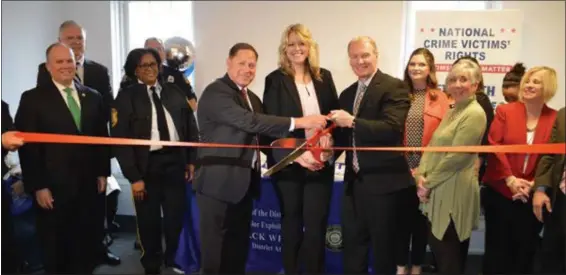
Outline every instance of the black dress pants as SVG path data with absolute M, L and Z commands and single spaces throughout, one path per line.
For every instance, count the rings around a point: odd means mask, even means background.
M 485 221 L 485 245 L 483 274 L 532 274 L 534 271 L 535 255 L 540 242 L 539 234 L 542 228 L 542 224 L 535 218 L 532 208 L 532 199 L 525 203 L 519 200 L 513 201 L 503 196 L 503 195 L 487 185 L 483 193 L 484 197 Z
M 282 244 L 283 266 L 286 274 L 299 274 L 302 269 L 308 274 L 319 274 L 325 272 L 324 266 L 325 262 L 325 239 L 329 209 L 333 186 L 333 177 L 325 177 L 326 175 L 313 177 L 309 177 L 304 171 L 298 171 L 296 179 L 285 179 L 275 180 L 275 189 L 278 196 L 282 217 L 281 216 L 282 232 Z M 300 264 L 305 268 L 301 269 Z
M 556 200 L 553 204 L 552 213 L 549 213 L 544 207 L 543 211 L 544 231 L 539 256 L 540 262 L 537 274 L 566 274 L 566 196 L 561 193 L 557 193 Z
M 395 251 L 398 238 L 397 232 L 408 217 L 402 215 L 404 209 L 413 194 L 411 187 L 389 193 L 379 194 L 369 191 L 371 182 L 364 182 L 363 176 L 359 176 L 349 183 L 342 202 L 342 214 L 344 274 L 368 274 L 368 259 L 370 247 L 373 249 L 374 263 L 373 273 L 378 274 L 394 274 L 396 267 L 396 255 Z
M 148 170 L 143 179 L 145 184 L 146 195 L 143 200 L 135 200 L 135 205 L 139 238 L 142 253 L 141 262 L 146 272 L 154 272 L 160 269 L 164 261 L 166 265 L 173 265 L 178 246 L 179 236 L 182 229 L 184 214 L 187 209 L 185 170 L 185 164 L 181 150 L 177 148 L 169 148 L 150 153 Z M 164 254 L 162 250 L 162 225 L 161 210 L 163 210 L 163 220 L 166 249 Z
M 403 220 L 406 223 L 398 228 L 398 238 L 396 250 L 396 264 L 399 266 L 408 266 L 409 262 L 414 266 L 418 266 L 423 265 L 426 253 L 426 247 L 428 243 L 428 234 L 429 228 L 427 219 L 419 208 L 420 203 L 417 194 L 416 186 L 411 186 L 410 189 L 412 194 L 408 196 L 409 203 L 401 209 L 407 212 L 401 215 L 407 218 Z

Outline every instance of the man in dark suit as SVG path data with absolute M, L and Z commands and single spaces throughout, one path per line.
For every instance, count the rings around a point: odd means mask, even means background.
M 36 143 L 29 143 L 20 148 L 20 160 L 26 191 L 34 195 L 37 208 L 37 230 L 44 249 L 44 265 L 46 273 L 91 273 L 96 263 L 93 253 L 99 241 L 96 235 L 97 220 L 92 219 L 92 213 L 98 209 L 97 198 L 106 189 L 106 179 L 110 174 L 110 151 L 107 146 Z M 51 76 L 51 82 L 44 82 L 35 88 L 23 93 L 15 119 L 16 128 L 20 131 L 107 137 L 108 133 L 103 101 L 99 93 L 74 81 L 76 66 L 72 49 L 61 43 L 56 43 L 49 46 L 46 53 L 47 59 L 46 66 Z
M 147 274 L 159 274 L 164 259 L 165 266 L 176 268 L 174 261 L 183 224 L 183 216 L 187 208 L 186 183 L 192 173 L 192 164 L 195 157 L 194 148 L 167 147 L 159 146 L 115 146 L 115 154 L 125 177 L 131 182 L 135 205 L 140 243 L 143 252 L 141 262 Z M 196 126 L 191 123 L 192 112 L 186 102 L 184 93 L 174 85 L 159 80 L 159 70 L 160 58 L 156 50 L 143 48 L 134 50 L 128 55 L 127 70 L 133 68 L 135 72 L 126 71 L 126 75 L 134 75 L 139 82 L 120 91 L 113 105 L 112 135 L 116 137 L 146 139 L 157 141 L 196 141 L 198 137 Z M 162 207 L 163 211 L 166 247 L 163 258 L 162 253 L 161 214 Z
M 203 274 L 244 274 L 249 245 L 249 237 L 253 197 L 259 196 L 260 168 L 259 150 L 251 148 L 203 148 L 198 149 L 195 177 L 193 187 L 197 194 L 197 202 L 199 207 L 201 243 L 201 266 Z M 299 118 L 280 117 L 263 115 L 261 100 L 246 87 L 254 80 L 258 55 L 254 47 L 246 43 L 237 43 L 230 49 L 227 61 L 227 74 L 207 86 L 201 95 L 198 119 L 200 130 L 200 141 L 206 143 L 217 143 L 247 145 L 259 145 L 258 134 L 283 137 L 295 129 L 321 128 L 326 125 L 326 116 L 316 115 Z
M 91 60 L 85 58 L 86 31 L 75 21 L 69 20 L 62 23 L 59 28 L 59 42 L 66 44 L 73 49 L 76 65 L 77 67 L 75 77 L 75 81 L 96 91 L 102 96 L 104 109 L 103 116 L 108 121 L 110 117 L 110 105 L 113 99 L 112 90 L 108 69 L 103 65 Z M 105 233 L 104 222 L 105 224 L 106 194 L 103 193 L 98 196 L 99 205 L 95 213 L 97 221 L 97 234 L 101 244 L 97 248 L 99 252 L 96 256 L 98 261 L 111 265 L 116 265 L 120 264 L 120 258 L 111 253 L 106 246 L 104 241 Z M 44 62 L 38 66 L 37 85 L 39 86 L 45 83 L 51 84 L 51 77 Z
M 541 258 L 540 268 L 542 273 L 562 273 L 566 272 L 566 194 L 565 188 L 566 172 L 565 154 L 548 154 L 541 157 L 537 165 L 534 190 L 536 190 L 533 196 L 533 211 L 538 220 L 545 223 L 541 249 Z M 562 143 L 566 142 L 566 110 L 564 107 L 558 111 L 554 124 L 550 143 Z
M 17 272 L 20 261 L 18 253 L 18 249 L 15 243 L 14 234 L 14 227 L 12 215 L 10 209 L 12 197 L 10 192 L 2 185 L 2 215 L 2 257 L 4 264 L 2 267 L 2 273 L 12 274 Z M 1 131 L 2 137 L 1 160 L 1 169 L 2 177 L 9 171 L 4 161 L 8 151 L 12 151 L 16 150 L 23 145 L 23 140 L 15 135 L 16 133 L 10 113 L 8 104 L 2 100 L 2 118 Z
M 163 62 L 161 72 L 163 80 L 168 83 L 172 83 L 176 85 L 180 89 L 184 92 L 189 102 L 190 107 L 193 111 L 197 111 L 197 98 L 190 83 L 186 77 L 178 70 L 167 65 L 166 62 L 167 58 L 166 55 L 162 40 L 155 37 L 152 37 L 145 40 L 144 47 L 147 48 L 151 48 L 157 50 Z
M 407 219 L 400 213 L 411 196 L 416 196 L 408 187 L 414 183 L 404 156 L 402 152 L 377 152 L 352 150 L 346 152 L 345 192 L 342 217 L 344 253 L 344 273 L 367 273 L 368 265 L 368 253 L 371 244 L 375 261 L 373 271 L 378 274 L 389 274 L 395 272 L 394 246 L 396 232 L 400 223 L 399 219 Z M 353 84 L 342 92 L 339 98 L 341 110 L 332 111 L 332 119 L 341 127 L 336 142 L 337 146 L 366 147 L 391 147 L 402 146 L 405 121 L 410 106 L 409 89 L 404 82 L 380 71 L 377 67 L 378 54 L 376 44 L 371 38 L 363 36 L 353 39 L 348 45 L 348 53 L 351 67 L 359 79 Z

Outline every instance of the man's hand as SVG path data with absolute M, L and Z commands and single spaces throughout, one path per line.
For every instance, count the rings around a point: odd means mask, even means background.
M 343 110 L 332 110 L 331 113 L 331 118 L 336 124 L 336 125 L 340 127 L 351 128 L 353 127 L 353 121 L 355 117 L 347 112 Z
M 12 151 L 16 150 L 17 149 L 23 145 L 24 143 L 23 139 L 20 138 L 15 135 L 19 132 L 15 131 L 9 131 L 2 134 L 2 146 L 6 149 Z
M 310 151 L 306 151 L 298 158 L 295 161 L 301 165 L 301 166 L 306 168 L 311 171 L 317 171 L 323 168 L 325 166 L 322 164 L 315 160 L 311 152 Z
M 185 180 L 188 181 L 192 181 L 194 177 L 194 170 L 195 168 L 193 164 L 188 164 L 185 171 Z
M 98 193 L 100 194 L 106 191 L 107 183 L 107 177 L 103 176 L 97 178 L 98 188 Z
M 323 129 L 326 127 L 327 123 L 327 117 L 322 115 L 309 115 L 311 116 L 307 116 L 295 119 L 295 128 L 298 129 Z
M 541 222 L 543 222 L 543 205 L 547 210 L 550 214 L 552 211 L 550 200 L 546 193 L 542 191 L 537 191 L 534 193 L 533 200 L 533 211 L 537 219 Z
M 50 191 L 48 188 L 45 188 L 40 190 L 36 191 L 35 196 L 36 194 L 36 200 L 40 207 L 44 209 L 50 210 L 54 208 L 53 205 L 54 200 Z
M 562 181 L 560 185 L 559 186 L 560 190 L 564 193 L 562 194 L 566 194 L 566 182 Z
M 143 200 L 146 195 L 146 193 L 145 184 L 143 180 L 141 180 L 132 184 L 132 192 L 135 199 L 139 201 Z

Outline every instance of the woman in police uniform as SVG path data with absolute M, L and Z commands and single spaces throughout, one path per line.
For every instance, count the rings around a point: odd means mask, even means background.
M 136 212 L 139 238 L 142 251 L 141 262 L 147 274 L 159 274 L 163 260 L 166 267 L 175 267 L 174 260 L 180 232 L 182 228 L 183 216 L 187 206 L 186 191 L 186 182 L 192 174 L 193 149 L 188 148 L 154 145 L 150 146 L 116 146 L 115 154 L 124 175 L 131 182 Z M 112 113 L 112 135 L 118 137 L 150 140 L 155 141 L 196 141 L 198 136 L 191 111 L 186 103 L 186 96 L 174 84 L 166 83 L 160 79 L 161 62 L 159 54 L 154 49 L 135 49 L 129 53 L 124 67 L 127 78 L 135 81 L 129 86 L 123 87 L 114 102 Z M 166 250 L 163 257 L 161 242 L 161 207 L 163 212 L 166 245 Z

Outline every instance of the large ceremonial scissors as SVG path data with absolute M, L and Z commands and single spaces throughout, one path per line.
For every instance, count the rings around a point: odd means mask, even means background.
M 322 163 L 321 156 L 322 152 L 328 149 L 321 148 L 318 144 L 321 137 L 332 132 L 336 125 L 333 121 L 330 126 L 322 130 L 317 131 L 317 133 L 305 141 L 304 139 L 290 138 L 284 138 L 276 140 L 271 143 L 271 146 L 282 148 L 295 148 L 292 152 L 282 159 L 276 164 L 270 168 L 265 172 L 263 176 L 270 176 L 286 167 L 286 166 L 290 164 L 300 156 L 307 150 L 311 152 L 315 160 Z

